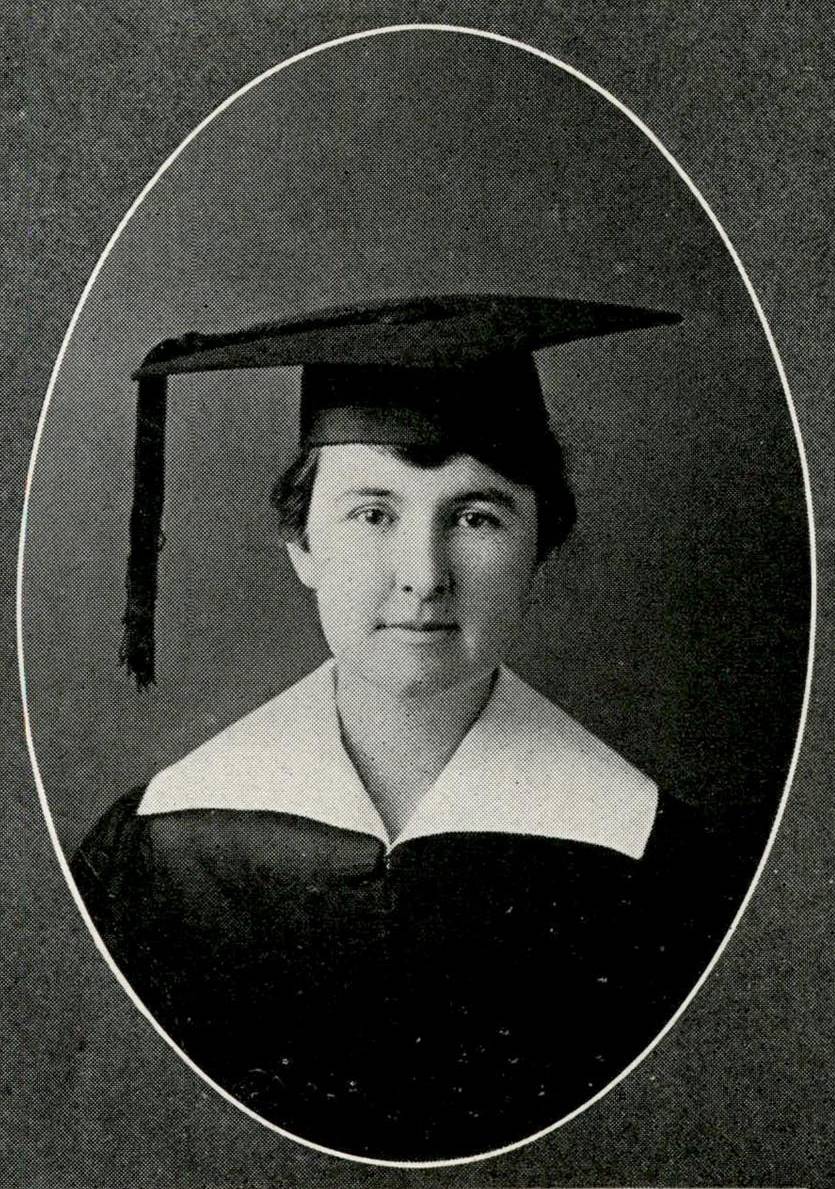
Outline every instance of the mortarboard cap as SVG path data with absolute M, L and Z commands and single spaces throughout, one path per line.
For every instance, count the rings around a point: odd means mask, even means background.
M 553 297 L 490 295 L 453 295 L 382 301 L 334 309 L 227 334 L 190 334 L 163 342 L 150 351 L 133 377 L 138 381 L 134 500 L 131 516 L 126 608 L 120 658 L 142 687 L 155 681 L 154 619 L 164 491 L 165 426 L 168 376 L 193 372 L 302 365 L 300 424 L 302 447 L 355 442 L 383 445 L 433 445 L 490 459 L 533 454 L 548 435 L 548 419 L 532 353 L 565 342 L 681 321 L 679 314 L 628 306 Z

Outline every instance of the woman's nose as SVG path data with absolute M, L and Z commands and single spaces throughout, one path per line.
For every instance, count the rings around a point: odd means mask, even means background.
M 404 525 L 398 544 L 398 553 L 395 578 L 398 589 L 422 600 L 439 598 L 450 593 L 453 585 L 453 577 L 443 532 L 437 528 L 418 528 Z

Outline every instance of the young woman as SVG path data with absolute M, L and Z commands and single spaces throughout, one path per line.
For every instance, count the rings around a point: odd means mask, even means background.
M 72 868 L 92 918 L 116 962 L 164 1029 L 207 1073 L 249 1108 L 296 1135 L 349 1154 L 400 1160 L 442 1159 L 495 1149 L 541 1130 L 594 1095 L 652 1040 L 703 966 L 711 940 L 694 941 L 698 831 L 646 776 L 504 666 L 525 612 L 538 565 L 571 531 L 575 509 L 530 352 L 547 343 L 672 320 L 651 312 L 548 299 L 469 297 L 387 303 L 224 337 L 165 344 L 140 368 L 140 426 L 125 657 L 142 681 L 154 678 L 150 632 L 161 502 L 144 498 L 159 489 L 160 384 L 169 373 L 211 367 L 303 363 L 301 454 L 274 491 L 296 574 L 314 593 L 332 660 L 117 803 L 81 846 Z

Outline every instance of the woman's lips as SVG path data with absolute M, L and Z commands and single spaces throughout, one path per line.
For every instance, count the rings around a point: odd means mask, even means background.
M 378 629 L 396 638 L 410 643 L 427 645 L 441 642 L 459 630 L 458 625 L 454 623 L 418 623 L 402 621 L 381 624 Z
M 379 626 L 384 629 L 394 629 L 420 632 L 443 631 L 457 630 L 457 624 L 450 622 L 420 622 L 398 621 L 400 622 L 383 623 Z

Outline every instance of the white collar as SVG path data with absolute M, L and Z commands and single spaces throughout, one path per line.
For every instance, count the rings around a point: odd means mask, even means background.
M 388 848 L 409 839 L 452 832 L 492 832 L 551 837 L 603 846 L 637 859 L 642 855 L 658 809 L 655 783 L 506 667 L 500 669 L 489 702 L 393 844 L 342 743 L 334 694 L 334 663 L 330 660 L 301 681 L 235 723 L 153 778 L 137 810 L 140 816 L 196 809 L 260 810 L 290 814 L 375 837 Z

